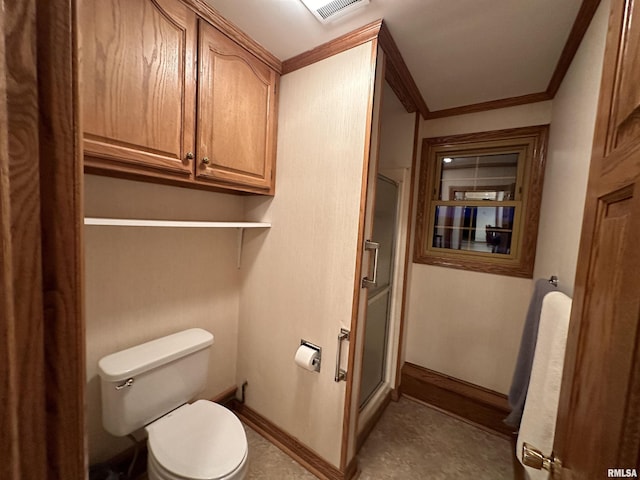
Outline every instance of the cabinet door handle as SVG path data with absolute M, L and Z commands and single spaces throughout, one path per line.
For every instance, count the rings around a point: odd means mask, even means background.
M 204 157 L 202 160 L 202 164 L 207 165 L 211 164 L 210 163 L 210 161 L 208 157 Z
M 186 155 L 186 159 L 189 160 L 193 160 L 194 158 L 194 154 L 192 152 L 188 152 Z

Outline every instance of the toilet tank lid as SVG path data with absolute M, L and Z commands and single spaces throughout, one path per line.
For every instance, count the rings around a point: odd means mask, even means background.
M 100 377 L 105 381 L 115 382 L 130 378 L 154 368 L 208 347 L 213 344 L 214 338 L 210 332 L 199 328 L 194 328 L 179 332 L 138 345 L 106 356 L 99 360 L 98 369 Z

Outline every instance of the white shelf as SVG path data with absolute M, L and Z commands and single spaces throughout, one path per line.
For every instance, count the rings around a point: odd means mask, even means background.
M 221 222 L 199 221 L 179 221 L 157 220 L 127 219 L 107 218 L 85 217 L 84 221 L 84 225 L 105 226 L 146 227 L 162 227 L 187 228 L 270 228 L 272 224 L 261 222 Z
M 135 227 L 159 227 L 182 228 L 238 228 L 238 245 L 237 268 L 240 268 L 241 264 L 242 248 L 243 244 L 244 230 L 248 228 L 270 228 L 272 223 L 260 222 L 221 222 L 199 221 L 181 221 L 159 220 L 125 219 L 109 218 L 85 217 L 84 224 L 91 226 L 112 226 Z

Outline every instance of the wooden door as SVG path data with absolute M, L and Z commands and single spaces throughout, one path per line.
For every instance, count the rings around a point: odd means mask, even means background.
M 0 281 L 0 447 L 3 456 L 0 465 L 0 478 L 14 479 L 31 478 L 46 478 L 46 394 L 44 380 L 43 303 L 40 228 L 40 192 L 38 172 L 39 144 L 39 115 L 36 52 L 36 6 L 33 0 L 12 2 L 0 9 L 0 87 L 3 91 L 0 102 L 0 265 L 2 269 Z
M 0 11 L 0 85 L 4 93 L 0 102 L 0 299 L 0 450 L 0 479 L 80 480 L 86 478 L 84 403 L 85 370 L 82 295 L 82 163 L 77 95 L 75 8 L 74 0 L 22 1 L 7 2 Z
M 554 454 L 563 464 L 553 478 L 572 479 L 592 479 L 609 478 L 608 469 L 635 469 L 640 476 L 640 249 L 638 243 L 640 236 L 640 0 L 613 0 L 604 64 L 604 68 L 580 249 L 576 282 L 554 448 Z
M 83 115 L 84 146 L 87 170 L 102 169 L 169 177 L 188 178 L 192 177 L 195 121 L 195 68 L 197 41 L 197 22 L 195 14 L 178 0 L 81 0 L 79 6 L 81 96 Z
M 273 187 L 272 173 L 275 155 L 276 98 L 275 91 L 278 76 L 273 70 L 205 21 L 201 20 L 199 38 L 198 116 L 197 133 L 197 156 L 196 175 L 198 179 L 224 185 L 242 185 L 263 193 L 272 193 Z

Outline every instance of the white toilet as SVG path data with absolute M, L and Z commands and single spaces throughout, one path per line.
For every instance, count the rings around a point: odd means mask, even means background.
M 144 427 L 148 435 L 148 480 L 242 480 L 246 477 L 248 450 L 246 436 L 242 424 L 232 412 L 220 405 L 206 400 L 199 400 L 191 404 L 187 403 L 204 388 L 208 367 L 209 351 L 213 341 L 213 334 L 198 328 L 183 331 L 106 356 L 99 361 L 102 392 L 103 424 L 106 430 L 116 436 L 125 436 Z

